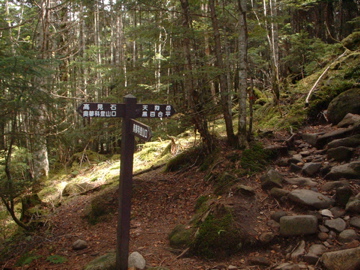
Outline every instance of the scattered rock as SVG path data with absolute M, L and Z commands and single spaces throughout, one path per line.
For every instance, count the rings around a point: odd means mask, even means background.
M 273 213 L 272 213 L 270 217 L 275 221 L 279 223 L 281 218 L 281 217 L 286 216 L 289 214 L 285 211 L 280 210 L 282 211 L 277 211 Z
M 297 189 L 291 192 L 290 192 L 288 196 L 290 200 L 291 200 L 296 203 L 298 203 L 302 205 L 312 207 L 318 209 L 324 209 L 328 208 L 334 203 L 333 199 L 330 198 L 318 192 L 313 191 L 311 190 L 301 189 Z
M 346 128 L 340 128 L 326 133 L 318 136 L 315 145 L 315 147 L 319 149 L 324 147 L 325 145 L 334 140 L 344 138 L 359 132 L 360 128 L 360 121 L 353 126 Z
M 298 261 L 300 256 L 304 255 L 305 253 L 305 244 L 306 244 L 304 240 L 302 240 L 297 246 L 295 250 L 292 252 L 290 256 L 293 261 Z
M 330 210 L 326 209 L 322 209 L 324 210 L 320 210 L 319 212 L 322 216 L 326 217 L 333 218 L 333 214 Z
M 346 114 L 344 118 L 336 125 L 339 127 L 347 127 L 353 125 L 357 122 L 360 121 L 360 115 L 356 114 L 349 113 L 347 114 Z
M 282 187 L 283 177 L 279 172 L 273 169 L 270 169 L 267 173 L 260 178 L 261 182 L 261 185 L 264 190 L 269 190 L 275 187 L 280 188 Z
M 324 253 L 321 257 L 321 260 L 323 264 L 327 270 L 358 270 L 360 267 L 360 247 L 356 248 L 350 249 L 328 252 Z
M 337 219 L 327 220 L 326 220 L 324 224 L 329 228 L 332 229 L 336 230 L 338 232 L 342 232 L 346 227 L 346 223 L 343 219 L 339 218 L 335 218 Z
M 302 169 L 302 173 L 305 175 L 309 176 L 313 176 L 319 172 L 322 165 L 321 163 L 315 163 L 311 162 L 309 163 L 305 163 Z
M 271 242 L 275 237 L 274 233 L 270 232 L 264 232 L 266 233 L 262 233 L 259 237 L 260 242 L 265 243 L 263 244 L 267 244 Z
M 302 135 L 302 139 L 306 142 L 313 146 L 315 146 L 317 141 L 318 136 L 319 136 L 325 133 L 314 134 L 308 133 L 310 134 L 306 133 L 303 133 Z
M 342 187 L 349 186 L 350 184 L 347 180 L 343 180 L 341 181 L 333 181 L 325 183 L 321 188 L 323 191 L 329 191 Z
M 358 216 L 351 218 L 350 221 L 350 225 L 356 228 L 360 229 L 360 217 Z
M 335 198 L 335 204 L 340 206 L 345 207 L 349 200 L 353 194 L 352 189 L 348 186 L 343 186 L 345 187 L 340 187 L 336 189 Z
M 332 159 L 339 162 L 348 161 L 350 161 L 351 157 L 353 156 L 354 150 L 353 148 L 343 146 L 339 146 L 341 147 L 331 148 L 327 151 L 327 157 L 328 159 Z
M 325 179 L 334 180 L 342 178 L 353 179 L 360 179 L 360 161 L 356 161 L 352 162 L 336 166 L 334 166 L 331 170 L 325 177 Z
M 329 149 L 337 147 L 358 147 L 360 144 L 360 134 L 358 134 L 356 135 L 350 136 L 348 137 L 335 140 L 331 141 L 327 146 Z
M 347 202 L 345 210 L 349 212 L 360 213 L 360 192 L 357 196 L 353 197 L 350 198 L 348 204 Z
M 357 240 L 358 238 L 358 236 L 355 230 L 351 229 L 347 229 L 343 231 L 339 234 L 338 240 L 339 238 L 339 242 L 344 243 L 352 242 L 353 240 Z
M 297 216 L 285 216 L 280 218 L 280 234 L 284 236 L 288 236 L 303 235 L 313 234 L 317 232 L 318 222 L 317 218 L 315 216 L 311 215 L 299 215 Z
M 271 261 L 265 257 L 258 256 L 256 257 L 250 258 L 248 261 L 250 265 L 269 266 L 271 265 Z
M 291 164 L 295 164 L 295 165 L 303 162 L 302 157 L 300 154 L 295 154 L 297 155 L 293 155 L 290 159 L 289 157 L 288 162 L 289 166 Z
M 288 195 L 289 193 L 289 191 L 284 189 L 278 188 L 272 188 L 270 191 L 270 195 L 275 198 L 280 199 Z
M 141 269 L 139 270 L 145 269 L 146 265 L 146 262 L 143 256 L 138 252 L 132 252 L 129 256 L 128 262 L 128 266 L 131 267 L 135 267 L 137 269 Z
M 81 250 L 87 248 L 88 245 L 86 241 L 84 240 L 79 239 L 75 241 L 72 245 L 72 249 L 77 250 Z
M 344 216 L 346 212 L 344 208 L 337 207 L 333 207 L 332 209 L 331 207 L 331 211 L 332 213 L 334 218 L 336 218 Z
M 318 261 L 319 260 L 321 255 L 327 251 L 327 249 L 324 245 L 320 244 L 313 244 L 315 245 L 311 245 L 308 252 L 304 257 L 304 261 L 310 264 L 311 264 L 315 265 Z
M 298 177 L 294 178 L 286 178 L 285 181 L 290 184 L 293 185 L 302 186 L 306 186 L 313 187 L 317 185 L 317 183 L 309 178 L 301 177 Z

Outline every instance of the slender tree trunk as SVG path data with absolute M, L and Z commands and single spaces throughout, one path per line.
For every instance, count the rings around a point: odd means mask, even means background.
M 224 117 L 227 135 L 228 140 L 231 145 L 235 145 L 236 139 L 234 133 L 232 120 L 231 107 L 231 98 L 230 91 L 226 75 L 226 67 L 224 63 L 222 53 L 221 38 L 215 6 L 215 0 L 209 0 L 209 5 L 214 35 L 215 46 L 216 66 L 220 70 L 221 74 L 219 76 L 220 90 L 223 112 Z
M 12 161 L 12 151 L 15 141 L 15 137 L 17 122 L 17 114 L 15 113 L 11 122 L 11 137 L 5 159 L 5 164 L 6 186 L 5 191 L 0 189 L 0 197 L 8 212 L 16 224 L 26 230 L 30 228 L 25 224 L 16 216 L 15 209 L 15 199 L 17 196 L 16 191 L 14 186 L 12 174 L 10 169 Z
M 239 91 L 238 95 L 239 99 L 239 112 L 238 135 L 238 139 L 239 147 L 243 148 L 247 146 L 247 123 L 246 119 L 247 115 L 247 108 L 246 104 L 247 94 L 247 30 L 246 11 L 247 13 L 246 4 L 246 0 L 238 0 L 239 16 L 239 40 L 238 44 L 239 48 L 239 72 L 238 70 L 239 78 Z
M 271 50 L 270 50 L 272 54 L 272 84 L 273 90 L 276 98 L 276 102 L 277 104 L 280 98 L 280 87 L 279 82 L 280 84 L 279 71 L 279 53 L 278 38 L 279 40 L 278 33 L 278 25 L 274 20 L 276 19 L 277 15 L 277 0 L 271 0 L 269 1 L 270 7 L 270 14 L 272 19 L 270 25 L 271 40 L 269 45 Z
M 185 58 L 186 58 L 186 69 L 189 75 L 185 80 L 185 88 L 188 93 L 188 104 L 190 108 L 192 116 L 192 120 L 195 126 L 195 130 L 199 131 L 205 146 L 208 153 L 211 153 L 214 149 L 214 140 L 208 129 L 208 124 L 205 113 L 203 108 L 204 104 L 202 104 L 202 96 L 201 89 L 197 89 L 197 84 L 194 77 L 193 70 L 193 66 L 190 41 L 190 37 L 186 36 L 183 41 Z M 187 29 L 186 33 L 192 33 L 191 24 L 191 20 L 188 0 L 180 0 L 183 13 L 183 26 Z

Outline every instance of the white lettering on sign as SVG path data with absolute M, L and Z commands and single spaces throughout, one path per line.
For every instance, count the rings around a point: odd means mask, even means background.
M 89 115 L 89 111 L 83 111 L 83 117 L 88 117 Z
M 148 112 L 147 111 L 143 111 L 142 113 L 142 117 L 148 117 Z
M 160 111 L 160 106 L 158 105 L 154 105 L 154 110 L 156 111 Z
M 101 104 L 97 104 L 97 110 L 103 110 L 103 104 L 99 103 Z
M 111 104 L 110 107 L 111 110 L 113 111 L 117 109 L 117 105 L 115 104 Z
M 83 110 L 90 110 L 90 104 L 83 104 Z
M 150 117 L 156 117 L 156 115 L 155 111 L 151 111 L 150 113 Z
M 161 112 L 158 112 L 158 116 L 159 118 L 163 118 L 163 112 L 159 111 Z
M 147 138 L 148 134 L 148 130 L 147 129 L 135 124 L 133 124 L 133 132 L 144 138 Z

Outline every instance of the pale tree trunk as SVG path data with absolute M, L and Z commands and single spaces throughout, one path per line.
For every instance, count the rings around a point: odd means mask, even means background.
M 273 89 L 276 99 L 276 103 L 278 103 L 280 96 L 280 91 L 279 64 L 279 42 L 278 29 L 278 25 L 279 24 L 274 21 L 276 19 L 277 15 L 277 0 L 271 0 L 269 1 L 270 9 L 270 14 L 272 19 L 270 25 L 271 36 L 271 40 L 270 44 L 272 56 L 272 74 L 273 72 L 272 78 L 272 85 Z
M 30 130 L 29 143 L 32 155 L 31 166 L 32 177 L 35 181 L 39 181 L 44 177 L 48 177 L 49 169 L 48 152 L 45 132 L 46 128 L 46 116 L 47 110 L 45 104 L 34 105 L 34 112 L 31 114 L 29 132 Z M 37 42 L 41 58 L 46 59 L 51 57 L 50 38 L 50 33 L 49 29 L 50 25 L 52 8 L 51 10 L 51 0 L 45 0 L 40 2 L 38 6 L 40 10 L 39 34 L 39 38 Z M 42 87 L 44 83 L 43 79 L 39 78 L 34 80 L 34 86 Z
M 46 121 L 45 117 L 46 111 L 46 105 L 40 105 L 37 109 L 38 114 L 34 120 L 35 124 L 35 128 L 32 133 L 30 139 L 31 143 L 32 163 L 33 169 L 32 169 L 34 181 L 38 181 L 44 177 L 48 177 L 49 169 L 49 165 L 48 156 L 46 135 L 44 131 L 46 128 Z
M 219 76 L 220 90 L 221 100 L 227 135 L 228 142 L 232 145 L 236 144 L 235 143 L 235 137 L 233 127 L 231 111 L 231 98 L 230 91 L 226 75 L 226 67 L 224 63 L 222 53 L 221 38 L 215 6 L 215 0 L 209 0 L 210 15 L 211 17 L 214 35 L 215 46 L 216 66 L 220 70 L 221 74 Z
M 271 20 L 268 24 L 268 10 L 267 1 L 263 0 L 264 26 L 266 33 L 267 40 L 269 45 L 269 49 L 271 54 L 270 60 L 271 68 L 270 73 L 271 71 L 271 82 L 272 90 L 274 94 L 275 98 L 275 102 L 278 103 L 280 95 L 279 84 L 279 58 L 278 35 L 278 25 L 274 20 L 277 15 L 277 0 L 268 0 L 269 4 L 269 9 Z M 259 25 L 262 24 L 258 16 L 254 10 Z M 251 5 L 254 5 L 253 0 Z
M 165 28 L 163 28 L 160 30 L 158 42 L 157 44 L 155 43 L 155 67 L 155 71 L 156 91 L 159 92 L 160 92 L 161 86 L 161 67 L 163 48 L 166 43 L 167 38 L 167 34 Z
M 247 10 L 246 5 L 246 0 L 238 0 L 239 14 L 239 41 L 238 39 L 239 60 L 238 58 L 239 64 L 238 63 L 239 71 L 238 70 L 239 77 L 239 91 L 238 95 L 239 99 L 239 111 L 238 134 L 238 141 L 239 147 L 243 148 L 247 147 L 247 123 L 246 119 L 247 115 L 247 108 L 246 104 L 247 94 L 247 36 L 247 27 L 246 14 Z

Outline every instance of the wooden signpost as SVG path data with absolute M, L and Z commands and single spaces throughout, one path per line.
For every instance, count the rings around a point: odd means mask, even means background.
M 132 95 L 125 95 L 123 104 L 103 103 L 83 103 L 77 108 L 77 112 L 83 117 L 123 118 L 122 127 L 121 154 L 120 179 L 119 188 L 119 204 L 118 215 L 117 238 L 116 265 L 116 269 L 121 270 L 128 270 L 128 257 L 129 251 L 130 229 L 131 199 L 132 189 L 133 160 L 135 143 L 134 135 L 148 142 L 151 138 L 151 131 L 150 127 L 134 119 L 135 118 L 164 118 L 169 117 L 175 113 L 175 111 L 172 105 L 156 104 L 137 104 L 137 99 Z

